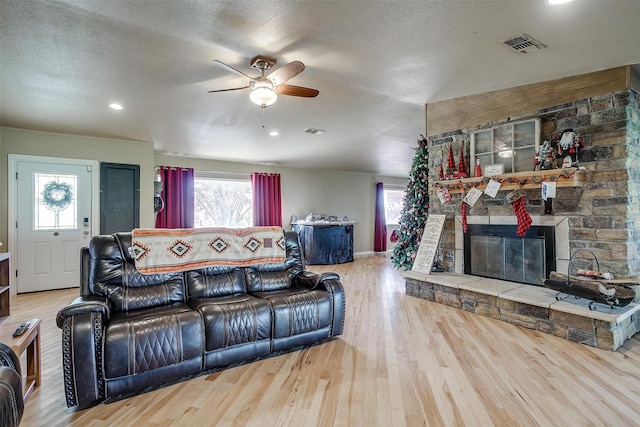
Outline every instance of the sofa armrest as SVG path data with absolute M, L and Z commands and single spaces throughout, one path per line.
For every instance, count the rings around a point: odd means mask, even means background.
M 110 318 L 111 310 L 110 302 L 105 297 L 91 296 L 89 297 L 81 297 L 77 298 L 65 307 L 59 311 L 56 317 L 56 323 L 59 328 L 63 328 L 63 321 L 67 318 L 82 314 L 92 313 L 96 313 L 100 314 L 103 323 L 107 321 Z
M 21 420 L 24 409 L 24 403 L 22 395 L 22 378 L 20 374 L 20 367 L 19 360 L 11 348 L 0 342 L 0 425 L 5 426 L 18 426 Z
M 304 271 L 294 277 L 294 284 L 310 289 L 316 289 L 320 287 L 325 287 L 324 282 L 328 280 L 339 280 L 340 278 L 338 274 L 332 272 L 316 273 Z
M 63 377 L 65 398 L 68 407 L 76 406 L 105 398 L 103 371 L 103 342 L 105 325 L 110 317 L 110 303 L 106 298 L 92 296 L 90 297 L 80 297 L 58 312 L 56 323 L 62 330 Z
M 346 305 L 344 290 L 338 274 L 331 272 L 327 272 L 318 274 L 311 272 L 305 271 L 294 277 L 294 283 L 309 289 L 322 289 L 327 291 L 331 296 L 333 311 L 332 327 L 331 336 L 336 336 L 343 333 Z

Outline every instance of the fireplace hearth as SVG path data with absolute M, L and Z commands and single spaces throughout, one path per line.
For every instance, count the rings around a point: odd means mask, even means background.
M 531 226 L 524 237 L 516 236 L 516 225 L 470 224 L 468 231 L 464 236 L 464 273 L 477 276 L 492 278 L 532 285 L 543 286 L 542 280 L 549 277 L 550 272 L 556 270 L 555 231 L 555 227 L 547 226 Z

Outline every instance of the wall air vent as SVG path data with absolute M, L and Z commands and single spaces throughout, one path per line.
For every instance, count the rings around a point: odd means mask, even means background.
M 547 47 L 547 46 L 526 34 L 522 34 L 522 35 L 506 40 L 499 42 L 506 46 L 510 49 L 522 54 L 531 53 L 542 49 Z
M 303 131 L 306 133 L 312 134 L 314 135 L 318 135 L 322 134 L 326 132 L 326 130 L 311 128 L 307 128 Z

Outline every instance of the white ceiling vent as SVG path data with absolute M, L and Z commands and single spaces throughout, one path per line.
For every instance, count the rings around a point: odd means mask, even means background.
M 514 37 L 510 39 L 499 42 L 502 43 L 510 49 L 522 54 L 531 53 L 542 49 L 547 47 L 547 46 L 526 34 L 522 34 L 522 35 Z
M 313 128 L 307 128 L 303 131 L 306 133 L 312 134 L 314 135 L 318 135 L 322 134 L 326 132 L 326 130 L 324 130 Z

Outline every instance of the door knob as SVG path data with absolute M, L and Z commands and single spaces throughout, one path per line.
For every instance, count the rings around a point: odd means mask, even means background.
M 59 232 L 56 231 L 52 234 L 57 237 L 58 235 L 59 237 Z

